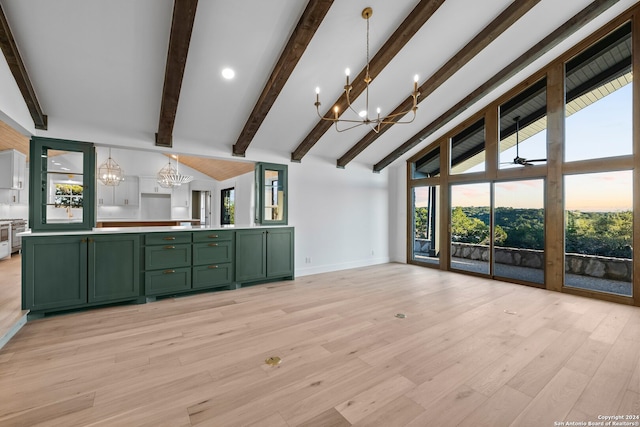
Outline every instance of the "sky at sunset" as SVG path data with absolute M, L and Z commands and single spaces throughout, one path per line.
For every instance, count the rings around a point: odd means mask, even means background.
M 565 132 L 566 138 L 565 157 L 566 161 L 574 161 L 602 158 L 605 163 L 607 157 L 632 154 L 632 92 L 629 84 L 567 118 Z M 587 211 L 619 211 L 632 209 L 632 171 L 627 171 L 572 175 L 565 176 L 565 209 Z M 542 179 L 533 180 L 502 182 L 495 182 L 495 205 L 518 208 L 543 208 L 544 188 Z M 451 206 L 490 206 L 490 183 L 485 183 L 452 185 Z M 545 142 L 546 132 L 541 132 L 520 143 L 520 156 L 531 158 L 546 158 Z M 419 188 L 415 190 L 416 206 L 427 206 L 427 190 Z M 515 155 L 515 147 L 502 152 L 500 162 L 511 161 Z M 484 170 L 484 163 L 468 171 Z

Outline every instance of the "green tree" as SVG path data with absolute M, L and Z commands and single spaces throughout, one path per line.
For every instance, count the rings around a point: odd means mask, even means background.
M 416 207 L 414 213 L 414 220 L 415 238 L 427 238 L 428 220 L 428 209 L 425 207 Z
M 452 241 L 458 242 L 479 244 L 488 242 L 490 231 L 488 225 L 478 218 L 471 218 L 466 215 L 462 207 L 455 207 L 452 212 L 451 221 L 451 225 Z

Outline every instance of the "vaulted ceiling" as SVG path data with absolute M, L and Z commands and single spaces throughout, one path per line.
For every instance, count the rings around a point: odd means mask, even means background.
M 0 42 L 6 61 L 0 60 L 0 113 L 23 133 L 224 159 L 242 156 L 249 160 L 261 160 L 265 154 L 303 162 L 306 156 L 317 156 L 344 168 L 356 163 L 378 171 L 424 147 L 438 135 L 464 119 L 633 4 L 636 0 L 480 0 L 346 0 L 236 0 L 232 1 L 196 0 L 0 0 L 4 17 L 1 23 Z M 321 114 L 333 114 L 330 110 L 335 103 L 344 111 L 344 68 L 352 69 L 353 96 L 363 92 L 366 23 L 360 12 L 367 6 L 374 8 L 370 23 L 370 107 L 381 107 L 382 116 L 408 108 L 415 74 L 419 74 L 420 103 L 415 121 L 407 125 L 385 125 L 379 135 L 364 126 L 340 133 L 319 118 L 314 107 L 316 86 L 321 87 Z M 236 77 L 226 81 L 220 74 L 224 67 L 234 68 Z M 20 99 L 19 105 L 6 112 L 8 100 Z M 363 95 L 353 103 L 362 107 Z

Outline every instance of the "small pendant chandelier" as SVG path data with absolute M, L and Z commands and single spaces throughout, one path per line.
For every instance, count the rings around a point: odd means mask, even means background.
M 413 122 L 416 116 L 418 100 L 420 93 L 418 89 L 419 76 L 415 74 L 414 79 L 413 92 L 411 93 L 412 101 L 412 105 L 410 109 L 385 116 L 381 116 L 381 109 L 377 108 L 375 118 L 370 118 L 369 103 L 369 85 L 372 80 L 369 71 L 370 67 L 369 50 L 369 20 L 373 12 L 371 7 L 367 7 L 362 12 L 362 18 L 366 20 L 366 65 L 364 81 L 365 85 L 365 104 L 364 109 L 358 112 L 352 105 L 350 97 L 350 93 L 353 88 L 349 81 L 350 73 L 349 67 L 345 70 L 346 78 L 346 83 L 344 87 L 344 91 L 348 110 L 355 114 L 354 119 L 344 119 L 340 118 L 341 113 L 337 104 L 333 109 L 333 117 L 329 114 L 322 116 L 319 109 L 321 105 L 319 97 L 320 88 L 316 86 L 316 100 L 315 104 L 317 113 L 321 120 L 333 122 L 337 131 L 342 132 L 363 125 L 369 126 L 374 132 L 379 133 L 382 124 L 407 124 Z M 413 113 L 411 120 L 401 121 L 399 118 L 409 113 Z M 342 129 L 338 128 L 338 123 L 346 123 L 347 127 Z
M 101 164 L 98 168 L 98 178 L 104 185 L 109 186 L 119 186 L 124 179 L 124 172 L 120 166 L 112 159 L 111 154 L 111 148 L 109 148 L 109 156 L 107 160 Z
M 188 175 L 181 175 L 179 172 L 179 161 L 176 155 L 176 165 L 175 169 L 171 163 L 171 158 L 169 158 L 169 163 L 159 171 L 157 175 L 157 182 L 161 187 L 166 188 L 173 188 L 192 181 L 195 177 Z

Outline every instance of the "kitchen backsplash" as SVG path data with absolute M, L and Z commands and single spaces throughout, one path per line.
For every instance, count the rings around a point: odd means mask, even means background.
M 15 218 L 28 219 L 28 205 L 16 205 L 0 204 L 0 218 Z

